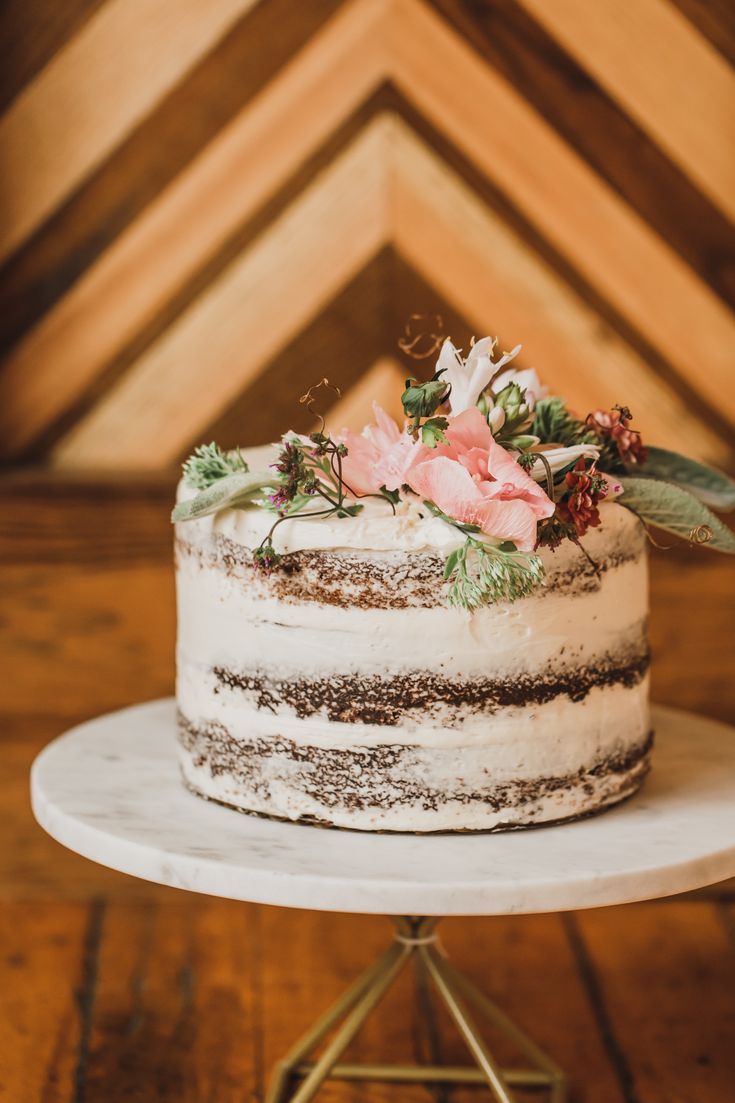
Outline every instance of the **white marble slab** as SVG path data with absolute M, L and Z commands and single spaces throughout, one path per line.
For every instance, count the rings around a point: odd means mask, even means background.
M 576 909 L 663 896 L 702 886 L 735 874 L 735 728 L 661 707 L 654 712 L 657 735 L 654 769 L 641 794 L 627 803 L 596 818 L 554 827 L 496 835 L 414 836 L 372 835 L 273 822 L 210 804 L 188 792 L 180 782 L 175 756 L 174 702 L 164 699 L 108 715 L 78 727 L 50 744 L 37 759 L 32 770 L 32 804 L 39 823 L 60 843 L 96 862 L 144 879 L 212 895 L 277 905 L 348 912 L 440 915 L 501 914 Z

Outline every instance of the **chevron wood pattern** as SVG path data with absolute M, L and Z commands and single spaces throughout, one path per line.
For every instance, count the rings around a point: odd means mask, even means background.
M 690 0 L 585 1 L 581 0 L 314 0 L 299 6 L 286 0 L 75 0 L 61 11 L 51 0 L 9 4 L 0 122 L 4 219 L 0 228 L 0 456 L 7 463 L 48 461 L 60 469 L 150 469 L 170 467 L 195 443 L 215 436 L 226 445 L 260 443 L 287 429 L 308 427 L 297 395 L 325 374 L 342 389 L 330 416 L 354 427 L 368 415 L 371 394 L 393 408 L 405 368 L 396 345 L 405 319 L 414 311 L 438 311 L 458 344 L 490 331 L 505 345 L 523 341 L 523 364 L 531 364 L 582 413 L 599 404 L 626 401 L 648 438 L 732 469 L 735 416 L 735 156 L 729 136 L 735 121 L 734 29 L 726 5 Z

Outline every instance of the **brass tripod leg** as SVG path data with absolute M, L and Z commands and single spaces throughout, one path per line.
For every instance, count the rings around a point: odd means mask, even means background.
M 333 1079 L 434 1084 L 486 1083 L 496 1103 L 514 1103 L 511 1086 L 544 1088 L 550 1092 L 549 1103 L 565 1103 L 565 1081 L 562 1072 L 531 1039 L 465 977 L 452 967 L 439 951 L 434 930 L 438 919 L 423 917 L 396 917 L 395 942 L 332 1006 L 302 1037 L 278 1064 L 264 1103 L 310 1103 L 326 1079 Z M 440 1064 L 337 1064 L 340 1057 L 409 959 L 415 960 L 417 971 L 433 984 L 449 1012 L 475 1061 L 475 1066 L 448 1066 Z M 534 1067 L 522 1069 L 501 1069 L 482 1038 L 464 998 L 513 1041 Z M 335 1026 L 335 1032 L 318 1059 L 310 1059 L 309 1054 Z M 291 1095 L 287 1095 L 295 1078 L 302 1080 Z
M 496 1004 L 477 988 L 471 980 L 459 971 L 448 961 L 444 961 L 444 967 L 458 989 L 483 1013 L 486 1018 L 515 1043 L 519 1050 L 528 1058 L 531 1063 L 547 1073 L 551 1081 L 549 1103 L 564 1103 L 566 1095 L 566 1077 L 558 1065 Z
M 370 1013 L 380 1000 L 411 953 L 410 947 L 394 944 L 381 958 L 374 969 L 368 971 L 356 992 L 349 992 L 337 1002 L 322 1020 L 292 1049 L 283 1062 L 283 1073 L 274 1084 L 266 1099 L 266 1103 L 280 1103 L 280 1092 L 289 1078 L 290 1071 L 300 1058 L 319 1041 L 334 1023 L 347 1010 L 346 1016 L 332 1039 L 291 1098 L 290 1103 L 308 1103 L 314 1096 L 336 1062 Z
M 381 974 L 393 963 L 398 947 L 393 945 L 372 964 L 298 1040 L 278 1063 L 263 1103 L 281 1103 L 282 1097 L 295 1068 L 304 1056 L 318 1044 L 334 1025 L 350 1011 Z
M 493 1059 L 466 1007 L 454 989 L 451 978 L 444 967 L 444 962 L 434 948 L 421 947 L 418 951 L 435 985 L 477 1064 L 482 1071 L 493 1095 L 499 1103 L 514 1103 L 514 1098 L 511 1094 L 502 1072 Z

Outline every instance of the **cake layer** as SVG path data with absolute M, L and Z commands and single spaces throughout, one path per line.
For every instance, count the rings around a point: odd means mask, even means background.
M 596 689 L 582 702 L 567 701 L 512 710 L 486 724 L 484 734 L 444 729 L 410 735 L 402 729 L 335 724 L 326 727 L 313 721 L 285 721 L 240 709 L 225 710 L 223 721 L 192 720 L 183 711 L 180 717 L 181 765 L 187 783 L 201 794 L 239 808 L 275 816 L 367 830 L 405 831 L 488 830 L 540 823 L 583 815 L 628 796 L 641 782 L 648 768 L 651 743 L 647 712 L 646 681 L 631 689 Z
M 340 603 L 277 596 L 273 589 L 278 571 L 264 584 L 250 567 L 232 572 L 216 553 L 206 558 L 179 552 L 177 573 L 179 602 L 178 648 L 180 661 L 209 669 L 309 680 L 333 673 L 391 675 L 431 671 L 450 678 L 519 676 L 524 673 L 544 677 L 549 666 L 587 666 L 632 649 L 642 650 L 647 608 L 646 565 L 635 520 L 631 518 L 638 558 L 608 557 L 596 575 L 578 548 L 560 564 L 565 576 L 576 572 L 585 584 L 577 589 L 554 588 L 555 553 L 545 551 L 551 585 L 511 605 L 492 605 L 471 615 L 443 604 L 441 570 L 434 569 L 427 591 L 434 604 L 381 608 L 356 602 L 348 581 L 339 592 Z M 407 583 L 399 576 L 393 582 L 392 593 L 405 590 Z M 364 564 L 380 563 L 375 553 L 361 553 Z M 302 581 L 302 592 L 308 594 L 308 582 Z
M 618 652 L 604 654 L 583 666 L 551 663 L 546 669 L 510 676 L 449 677 L 437 673 L 418 670 L 399 675 L 352 674 L 332 673 L 317 677 L 279 677 L 257 668 L 199 667 L 179 658 L 179 701 L 215 718 L 224 709 L 246 709 L 304 720 L 312 716 L 321 721 L 414 728 L 425 725 L 467 728 L 478 725 L 475 721 L 512 709 L 544 704 L 565 697 L 574 703 L 585 699 L 592 689 L 604 687 L 632 687 L 640 683 L 650 663 L 644 631 Z
M 449 526 L 408 504 L 394 517 L 385 503 L 371 503 L 358 519 L 292 522 L 279 527 L 282 565 L 267 578 L 253 571 L 250 551 L 264 537 L 270 519 L 259 510 L 232 510 L 180 527 L 177 533 L 177 584 L 179 611 L 177 695 L 181 712 L 181 767 L 188 785 L 206 797 L 262 814 L 367 830 L 407 831 L 484 830 L 530 825 L 587 814 L 632 793 L 649 767 L 650 737 L 647 698 L 647 583 L 643 529 L 633 515 L 615 504 L 601 507 L 603 525 L 585 536 L 584 551 L 567 541 L 557 552 L 542 551 L 548 584 L 515 603 L 485 606 L 472 614 L 447 607 L 442 558 L 462 538 Z

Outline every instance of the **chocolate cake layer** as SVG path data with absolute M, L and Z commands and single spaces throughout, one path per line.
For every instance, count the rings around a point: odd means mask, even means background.
M 246 803 L 250 798 L 256 806 L 269 800 L 273 787 L 283 783 L 328 810 L 342 809 L 361 812 L 373 808 L 387 810 L 406 805 L 429 813 L 449 804 L 482 804 L 494 813 L 519 814 L 524 806 L 536 804 L 558 791 L 581 788 L 590 794 L 604 781 L 608 799 L 641 782 L 648 768 L 654 733 L 650 732 L 634 745 L 591 761 L 572 773 L 495 781 L 491 762 L 485 772 L 482 785 L 464 786 L 459 769 L 451 786 L 441 787 L 425 783 L 427 753 L 437 761 L 432 765 L 441 771 L 443 752 L 428 752 L 422 748 L 388 743 L 374 748 L 336 749 L 302 745 L 283 737 L 236 739 L 222 723 L 195 724 L 179 714 L 179 740 L 196 769 L 216 778 L 227 777 Z
M 371 556 L 360 553 L 307 550 L 292 553 L 284 557 L 278 567 L 267 577 L 253 573 L 251 551 L 218 534 L 206 552 L 179 538 L 176 545 L 177 555 L 198 557 L 203 566 L 222 570 L 232 578 L 240 578 L 251 594 L 280 601 L 378 609 L 433 608 L 445 604 L 447 587 L 443 580 L 444 559 L 431 553 L 409 553 L 395 552 Z M 605 573 L 634 560 L 641 550 L 620 544 L 611 548 L 591 562 L 580 552 L 573 566 L 565 563 L 556 569 L 553 561 L 547 569 L 546 585 L 539 589 L 538 596 L 549 594 L 574 595 L 598 591 Z
M 469 714 L 492 714 L 501 709 L 543 704 L 563 695 L 576 702 L 583 700 L 593 688 L 617 686 L 630 687 L 639 684 L 649 667 L 650 655 L 644 643 L 640 649 L 627 649 L 623 654 L 609 655 L 592 665 L 553 670 L 537 675 L 520 674 L 512 678 L 476 678 L 466 680 L 418 671 L 387 677 L 377 675 L 333 674 L 324 677 L 279 679 L 268 673 L 238 671 L 217 667 L 213 671 L 217 692 L 224 690 L 239 692 L 256 708 L 277 713 L 285 709 L 302 718 L 323 714 L 329 721 L 385 725 L 397 725 L 409 715 L 426 721 L 440 709 L 442 725 L 451 726 L 453 721 L 461 721 Z

